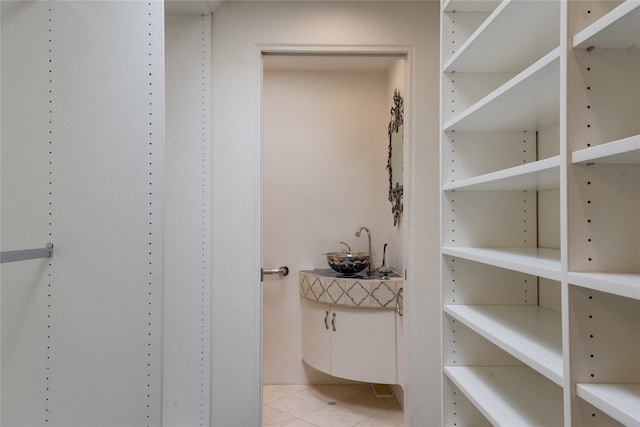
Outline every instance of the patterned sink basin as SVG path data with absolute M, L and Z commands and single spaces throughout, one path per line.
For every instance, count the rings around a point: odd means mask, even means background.
M 366 268 L 369 264 L 369 254 L 362 252 L 330 252 L 326 254 L 328 264 L 333 270 L 346 276 L 357 274 Z

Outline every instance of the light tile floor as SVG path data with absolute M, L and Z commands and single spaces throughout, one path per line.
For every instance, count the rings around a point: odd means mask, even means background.
M 263 385 L 263 427 L 403 427 L 403 412 L 395 398 L 380 398 L 375 396 L 369 384 L 348 385 Z

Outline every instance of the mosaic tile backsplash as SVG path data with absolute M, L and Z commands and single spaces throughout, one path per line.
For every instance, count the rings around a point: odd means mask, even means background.
M 301 270 L 299 275 L 300 289 L 300 294 L 305 298 L 334 305 L 342 305 L 363 308 L 388 309 L 395 309 L 398 296 L 398 291 L 403 285 L 403 279 L 399 276 L 382 279 L 377 275 L 370 278 L 365 275 L 360 275 L 344 277 L 330 269 Z

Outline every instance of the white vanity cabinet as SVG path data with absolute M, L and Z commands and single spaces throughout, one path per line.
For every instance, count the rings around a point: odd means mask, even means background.
M 393 384 L 397 383 L 396 366 L 396 310 L 346 307 L 317 302 L 302 297 L 302 348 L 303 360 L 313 368 L 339 378 L 376 383 Z
M 397 311 L 401 313 L 403 280 L 400 276 L 394 275 L 387 278 L 354 276 L 347 277 L 341 276 L 329 269 L 314 269 L 300 272 L 300 292 L 302 304 L 302 350 L 303 360 L 315 369 L 333 376 L 347 379 L 375 383 L 398 384 L 397 363 L 396 323 L 400 323 Z

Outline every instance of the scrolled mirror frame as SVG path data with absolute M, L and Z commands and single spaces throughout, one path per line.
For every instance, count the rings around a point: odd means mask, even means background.
M 400 221 L 400 216 L 403 211 L 403 186 L 396 182 L 395 188 L 393 182 L 392 155 L 392 137 L 394 133 L 398 133 L 403 123 L 403 116 L 404 112 L 403 99 L 400 95 L 398 89 L 395 89 L 393 99 L 394 104 L 390 111 L 391 116 L 388 128 L 388 138 L 389 142 L 388 149 L 388 154 L 387 169 L 389 172 L 389 192 L 388 199 L 392 205 L 392 211 L 394 222 L 394 226 L 398 225 Z

